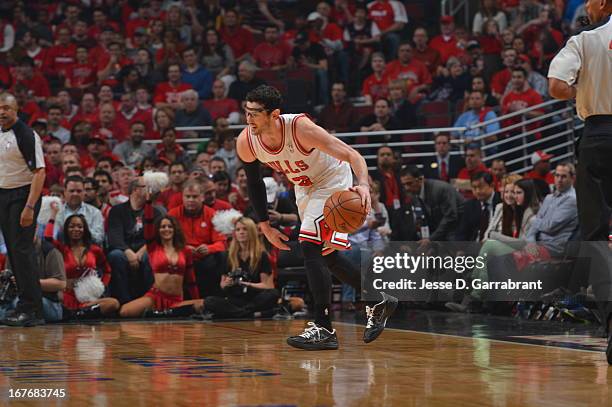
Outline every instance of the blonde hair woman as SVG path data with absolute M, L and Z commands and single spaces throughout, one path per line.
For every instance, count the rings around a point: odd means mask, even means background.
M 253 317 L 257 313 L 274 310 L 280 294 L 274 287 L 271 264 L 268 254 L 258 234 L 256 223 L 251 219 L 246 217 L 239 217 L 236 222 L 232 240 L 228 250 L 227 264 L 221 277 L 221 287 L 225 293 L 223 297 L 212 296 L 205 299 L 205 309 L 210 312 L 217 318 L 242 318 Z

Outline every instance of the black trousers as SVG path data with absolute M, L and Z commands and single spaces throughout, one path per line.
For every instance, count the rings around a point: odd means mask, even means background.
M 267 289 L 263 290 L 259 290 L 251 295 L 241 297 L 227 296 L 229 297 L 215 296 L 206 297 L 204 301 L 205 310 L 211 311 L 216 318 L 248 318 L 253 317 L 254 312 L 271 310 L 275 307 L 280 296 L 278 290 L 274 289 Z
M 583 243 L 581 252 L 590 259 L 590 279 L 596 298 L 604 303 L 604 310 L 609 318 L 612 313 L 612 253 L 608 247 L 608 238 L 610 231 L 610 220 L 612 204 L 612 115 L 589 116 L 586 121 L 582 139 L 580 141 L 578 153 L 577 179 L 576 184 L 579 221 Z
M 24 228 L 20 226 L 20 218 L 28 197 L 30 185 L 22 187 L 13 189 L 0 189 L 0 226 L 5 240 L 8 256 L 11 262 L 19 293 L 19 302 L 17 306 L 17 311 L 24 312 L 34 312 L 42 317 L 42 294 L 37 267 L 34 258 L 34 236 L 37 225 L 36 221 L 41 205 L 40 198 L 35 206 L 33 225 Z
M 193 265 L 196 279 L 196 283 L 198 287 L 200 298 L 205 298 L 209 296 L 222 296 L 222 291 L 220 287 L 221 275 L 223 268 L 223 253 L 215 253 L 206 256 L 202 259 L 194 260 Z

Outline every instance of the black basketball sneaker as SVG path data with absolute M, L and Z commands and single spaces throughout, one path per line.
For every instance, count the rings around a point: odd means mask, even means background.
M 330 332 L 326 328 L 318 326 L 313 322 L 309 322 L 307 327 L 304 332 L 296 336 L 288 337 L 287 342 L 288 344 L 296 348 L 307 350 L 333 350 L 338 349 L 338 343 L 335 329 Z
M 366 313 L 367 321 L 366 328 L 363 335 L 363 340 L 365 343 L 369 343 L 373 341 L 381 334 L 385 327 L 388 319 L 397 307 L 398 299 L 381 291 L 383 299 L 381 302 L 376 304 L 372 307 L 366 306 Z

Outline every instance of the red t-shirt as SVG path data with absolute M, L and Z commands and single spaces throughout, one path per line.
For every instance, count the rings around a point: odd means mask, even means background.
M 510 69 L 506 68 L 494 74 L 491 81 L 491 90 L 495 93 L 503 95 L 507 86 L 510 81 L 512 77 L 512 73 Z
M 238 103 L 235 99 L 225 98 L 226 99 L 216 100 L 210 99 L 203 102 L 204 107 L 207 109 L 210 114 L 212 119 L 215 120 L 220 117 L 224 117 L 226 118 L 233 112 L 239 112 L 239 107 Z
M 235 58 L 239 58 L 245 54 L 253 51 L 255 44 L 252 33 L 249 31 L 239 26 L 233 33 L 228 31 L 226 27 L 222 27 L 220 31 L 221 37 L 224 42 L 229 45 L 233 52 Z
M 391 81 L 397 79 L 401 79 L 405 81 L 409 92 L 413 86 L 424 84 L 430 84 L 432 81 L 431 75 L 425 64 L 416 59 L 412 59 L 407 65 L 403 65 L 397 60 L 390 62 L 385 69 L 385 74 L 388 80 Z
M 341 28 L 337 24 L 333 23 L 328 23 L 323 29 L 320 36 L 313 30 L 309 30 L 309 40 L 314 43 L 319 43 L 323 39 L 327 39 L 332 41 L 343 40 L 343 32 Z
M 51 94 L 48 81 L 44 76 L 37 72 L 35 72 L 30 80 L 26 79 L 17 81 L 13 84 L 13 88 L 17 83 L 24 85 L 27 89 L 31 91 L 34 96 L 39 97 L 43 97 L 47 98 L 51 96 Z
M 456 39 L 453 35 L 446 41 L 442 35 L 438 35 L 431 40 L 429 46 L 439 52 L 441 57 L 441 63 L 445 65 L 449 58 L 453 56 L 458 57 L 464 53 L 463 49 L 458 48 Z
M 89 63 L 81 64 L 77 63 L 73 63 L 67 70 L 67 78 L 70 82 L 71 87 L 92 86 L 96 84 L 97 80 L 96 69 L 93 63 Z
M 401 15 L 397 15 L 396 11 L 401 11 L 399 10 L 394 10 L 392 3 L 389 1 L 374 1 L 368 5 L 368 16 L 370 20 L 374 21 L 381 31 L 385 30 L 391 26 L 397 21 L 404 21 L 404 19 Z
M 76 45 L 74 44 L 70 44 L 66 46 L 56 45 L 49 48 L 47 54 L 45 63 L 42 68 L 46 74 L 66 76 L 66 73 L 70 66 L 75 63 Z
M 541 95 L 531 88 L 529 88 L 523 92 L 510 91 L 503 97 L 501 102 L 502 112 L 503 115 L 522 109 L 539 104 L 543 102 Z M 518 123 L 522 120 L 521 115 L 517 115 L 517 116 L 504 120 L 501 127 L 506 127 Z M 527 129 L 532 130 L 539 126 L 539 122 L 537 121 L 526 125 Z M 511 110 L 511 105 L 517 106 Z M 535 137 L 539 138 L 538 133 Z M 535 111 L 541 111 L 540 109 Z
M 373 102 L 381 98 L 386 98 L 388 95 L 388 83 L 389 81 L 386 75 L 384 73 L 379 80 L 374 73 L 372 74 L 365 79 L 362 86 L 362 95 L 371 95 Z
M 170 104 L 180 102 L 180 97 L 184 91 L 192 89 L 192 85 L 184 83 L 179 83 L 176 87 L 168 82 L 163 82 L 158 84 L 155 90 L 155 94 L 153 100 L 154 104 L 162 103 L 166 103 Z
M 273 68 L 274 66 L 285 65 L 289 56 L 291 55 L 291 51 L 285 43 L 280 42 L 274 45 L 264 42 L 256 46 L 253 52 L 253 56 L 257 65 L 261 68 L 266 69 Z
M 215 210 L 203 205 L 201 215 L 197 217 L 190 217 L 185 214 L 183 205 L 169 211 L 168 215 L 176 218 L 181 225 L 185 236 L 186 244 L 192 246 L 196 247 L 202 244 L 207 244 L 209 254 L 226 251 L 226 240 L 225 236 L 215 230 L 212 222 L 212 218 L 215 214 Z M 197 254 L 193 257 L 198 258 Z

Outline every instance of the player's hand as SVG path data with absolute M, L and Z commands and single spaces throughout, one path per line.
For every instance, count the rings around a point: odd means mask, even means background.
M 371 198 L 369 188 L 369 186 L 363 185 L 358 185 L 350 188 L 348 189 L 351 191 L 356 192 L 360 195 L 361 199 L 361 205 L 366 208 L 366 213 L 370 213 L 371 209 Z
M 270 226 L 269 222 L 263 222 L 259 224 L 261 232 L 263 233 L 270 243 L 281 250 L 290 250 L 289 246 L 282 242 L 287 242 L 290 238 L 278 230 Z
M 21 213 L 20 222 L 20 226 L 26 228 L 24 227 L 28 227 L 33 224 L 34 216 L 34 210 L 28 207 L 24 207 L 24 208 Z

